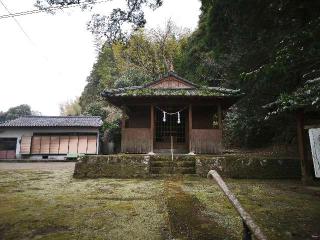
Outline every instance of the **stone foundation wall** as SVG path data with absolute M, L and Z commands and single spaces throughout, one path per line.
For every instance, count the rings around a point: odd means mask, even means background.
M 84 156 L 79 159 L 75 166 L 74 175 L 75 178 L 96 178 L 100 177 L 117 178 L 144 178 L 149 176 L 149 161 L 150 157 L 142 155 L 122 155 L 106 155 Z
M 218 171 L 222 176 L 234 178 L 258 178 L 263 179 L 296 178 L 300 178 L 301 176 L 299 159 L 285 158 L 281 158 L 258 156 L 229 155 L 228 155 L 222 156 L 196 156 L 196 172 L 199 176 L 206 177 L 209 170 L 213 169 Z
M 175 156 L 174 161 L 195 161 L 195 166 L 196 174 L 205 178 L 209 170 L 216 169 L 223 177 L 240 178 L 249 178 L 271 179 L 282 178 L 300 178 L 300 163 L 298 159 L 280 158 L 257 156 L 233 155 L 223 155 L 219 156 L 215 155 Z M 77 178 L 96 178 L 100 177 L 119 178 L 145 178 L 150 177 L 150 161 L 166 161 L 171 160 L 171 156 L 152 156 L 132 154 L 121 154 L 117 155 L 106 155 L 84 156 L 79 159 L 75 166 L 74 177 Z

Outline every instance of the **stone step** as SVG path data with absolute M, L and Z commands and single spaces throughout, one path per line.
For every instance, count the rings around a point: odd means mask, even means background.
M 166 156 L 162 155 L 156 156 L 158 155 L 152 155 L 154 156 L 150 156 L 150 161 L 172 161 L 176 162 L 185 161 L 195 161 L 195 157 L 194 156 L 184 155 L 180 155 L 180 156 L 178 155 L 174 156 L 173 161 L 171 157 L 172 156 Z
M 195 161 L 150 161 L 150 166 L 153 167 L 195 167 Z
M 178 174 L 176 173 L 183 174 L 195 174 L 195 167 L 150 167 L 150 173 L 153 174 Z
M 154 149 L 154 153 L 159 154 L 166 155 L 170 155 L 171 157 L 171 149 Z M 187 154 L 190 152 L 186 149 L 173 149 L 173 154 Z
M 181 174 L 177 173 L 169 174 L 156 174 L 154 173 L 149 175 L 151 176 L 149 177 L 154 178 L 172 178 L 184 176 L 187 177 L 198 177 L 198 175 L 196 174 Z
M 193 167 L 178 167 L 180 168 L 176 168 L 174 169 L 174 173 L 183 174 L 195 174 L 196 172 L 195 168 Z
M 173 174 L 173 167 L 150 167 L 149 169 L 151 174 Z
M 172 167 L 176 165 L 176 164 L 171 161 L 150 161 L 150 167 Z
M 149 161 L 150 166 L 149 170 L 150 174 L 166 175 L 185 174 L 195 174 L 196 172 L 196 162 L 194 157 L 193 156 L 183 155 L 175 155 L 173 159 L 173 161 L 170 155 L 156 155 L 150 157 L 150 163 Z

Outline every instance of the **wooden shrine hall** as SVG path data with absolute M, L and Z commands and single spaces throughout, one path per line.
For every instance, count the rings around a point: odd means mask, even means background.
M 237 101 L 241 95 L 240 90 L 235 90 L 217 87 L 201 87 L 179 76 L 173 72 L 170 72 L 158 80 L 157 80 L 142 86 L 138 86 L 105 90 L 102 95 L 107 101 L 117 107 L 121 108 L 123 112 L 121 136 L 121 152 L 126 153 L 163 153 L 170 152 L 172 148 L 175 153 L 187 153 L 208 154 L 221 153 L 222 149 L 222 112 L 227 109 Z

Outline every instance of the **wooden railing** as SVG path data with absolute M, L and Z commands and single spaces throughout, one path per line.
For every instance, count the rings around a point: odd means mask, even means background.
M 121 152 L 126 153 L 147 153 L 151 151 L 151 133 L 150 128 L 123 128 L 122 131 L 121 148 Z
M 243 208 L 238 200 L 235 196 L 229 189 L 223 180 L 220 176 L 215 170 L 211 170 L 210 172 L 209 170 L 207 177 L 214 180 L 227 197 L 240 216 L 243 222 L 244 231 L 243 232 L 243 240 L 251 240 L 253 235 L 255 239 L 260 240 L 268 240 L 262 231 L 253 220 L 249 214 Z
M 192 129 L 190 133 L 190 148 L 192 152 L 202 154 L 212 154 L 221 153 L 222 149 L 222 130 L 216 129 Z

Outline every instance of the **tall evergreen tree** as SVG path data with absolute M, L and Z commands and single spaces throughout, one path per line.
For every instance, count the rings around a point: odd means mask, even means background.
M 236 0 L 202 0 L 202 9 L 198 30 L 193 34 L 185 48 L 183 63 L 185 75 L 198 81 L 211 85 L 215 84 L 215 80 L 220 80 L 221 85 L 240 89 L 247 94 L 227 116 L 227 128 L 231 140 L 241 146 L 253 146 L 264 145 L 278 138 L 279 141 L 290 141 L 294 135 L 292 118 L 284 115 L 276 119 L 265 120 L 266 110 L 261 107 L 277 98 L 284 93 L 291 93 L 304 84 L 303 75 L 319 68 L 320 45 L 319 26 L 320 1 L 276 0 Z

